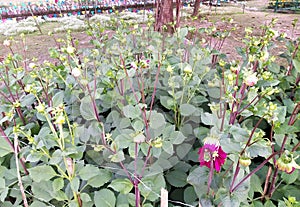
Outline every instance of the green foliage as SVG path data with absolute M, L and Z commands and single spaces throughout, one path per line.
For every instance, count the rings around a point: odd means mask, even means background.
M 269 54 L 270 47 L 277 36 L 272 28 L 274 21 L 262 28 L 262 36 L 255 36 L 248 27 L 243 41 L 246 47 L 237 49 L 242 58 L 241 62 L 229 61 L 217 45 L 222 45 L 234 27 L 221 31 L 213 25 L 207 28 L 181 27 L 172 35 L 158 33 L 151 29 L 152 22 L 142 25 L 128 22 L 115 13 L 106 24 L 92 22 L 88 31 L 94 47 L 79 50 L 73 36 L 68 32 L 65 39 L 59 39 L 60 47 L 50 49 L 50 56 L 55 59 L 56 64 L 46 61 L 42 63 L 24 60 L 17 53 L 8 53 L 0 66 L 1 95 L 0 118 L 2 143 L 0 149 L 0 206 L 20 206 L 26 198 L 31 206 L 118 206 L 122 207 L 137 206 L 157 206 L 160 200 L 160 190 L 165 187 L 177 200 L 191 205 L 214 206 L 287 206 L 296 205 L 298 199 L 299 175 L 297 162 L 300 128 L 299 113 L 299 40 L 287 41 L 287 48 L 282 57 L 286 58 L 288 65 L 278 65 Z M 198 151 L 203 141 L 211 138 L 218 140 L 228 157 L 220 172 L 199 165 Z M 275 162 L 282 158 L 283 153 L 291 155 L 285 162 Z M 228 26 L 232 26 L 230 20 L 223 20 Z M 200 35 L 206 37 L 200 41 Z

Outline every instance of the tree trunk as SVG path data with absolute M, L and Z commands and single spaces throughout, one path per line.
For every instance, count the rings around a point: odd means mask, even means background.
M 176 0 L 176 27 L 177 29 L 180 25 L 180 11 L 182 4 L 181 5 L 181 0 Z
M 203 0 L 196 0 L 194 6 L 194 8 L 192 16 L 198 16 L 200 5 L 201 2 L 202 4 Z
M 155 30 L 158 31 L 163 31 L 163 27 L 167 26 L 166 27 L 166 31 L 171 33 L 174 32 L 173 24 L 174 20 L 173 13 L 173 0 L 156 0 L 156 12 L 155 16 L 156 20 L 155 25 Z

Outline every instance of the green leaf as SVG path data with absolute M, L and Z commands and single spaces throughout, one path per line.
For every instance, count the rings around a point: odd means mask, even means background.
M 119 207 L 129 207 L 128 194 L 124 195 L 125 194 L 119 194 L 117 198 L 117 202 L 116 206 Z
M 187 183 L 187 177 L 186 173 L 185 173 L 181 171 L 172 171 L 166 175 L 166 179 L 172 186 L 177 187 L 184 187 Z
M 262 193 L 263 191 L 261 184 L 261 182 L 259 178 L 256 174 L 253 174 L 250 178 L 250 182 L 251 188 L 254 192 L 258 192 Z
M 53 96 L 52 100 L 53 106 L 54 107 L 56 107 L 60 105 L 61 104 L 63 104 L 64 96 L 65 96 L 64 91 L 61 91 L 57 93 Z
M 166 123 L 164 115 L 155 111 L 152 111 L 152 113 L 150 117 L 150 127 L 153 129 L 157 129 L 164 126 Z
M 143 122 L 140 120 L 135 120 L 132 125 L 135 131 L 142 131 L 145 127 L 144 122 Z
M 172 97 L 166 96 L 160 96 L 160 102 L 165 108 L 170 110 L 173 109 L 174 105 L 175 105 L 174 103 L 174 99 Z
M 240 201 L 236 198 L 238 197 L 232 196 L 227 196 L 223 198 L 222 199 L 222 205 L 228 207 L 226 206 L 231 207 L 240 207 Z M 247 198 L 246 196 L 245 200 Z
M 205 183 L 207 179 L 204 179 L 208 177 L 208 169 L 204 167 L 198 167 L 196 168 L 192 171 L 191 172 L 188 176 L 187 178 L 187 182 L 194 186 L 201 186 L 205 184 L 203 183 Z
M 196 107 L 190 104 L 184 104 L 180 105 L 180 114 L 183 116 L 190 116 L 197 110 Z
M 89 194 L 85 193 L 80 193 L 80 197 L 83 202 L 88 202 L 92 201 L 92 200 Z
M 53 181 L 51 181 L 47 180 L 49 181 L 33 182 L 32 186 L 32 190 L 33 194 L 35 197 L 43 200 L 47 202 L 54 198 L 52 198 L 52 182 Z
M 267 200 L 265 204 L 264 203 L 264 207 L 276 207 L 271 200 Z
M 107 186 L 122 194 L 127 194 L 132 190 L 133 186 L 133 185 L 130 181 L 130 180 L 126 178 L 124 179 L 117 179 L 113 180 L 109 186 Z
M 174 153 L 173 144 L 169 141 L 164 141 L 162 147 L 165 152 L 171 155 Z
M 80 183 L 80 181 L 78 177 L 75 177 L 71 180 L 70 185 L 73 192 L 78 192 Z
M 140 116 L 141 112 L 138 106 L 128 105 L 127 105 L 123 107 L 123 112 L 125 116 L 125 117 L 133 119 L 138 118 Z
M 12 148 L 7 142 L 2 139 L 5 139 L 1 137 L 2 141 L 1 140 L 0 151 L 0 157 L 3 157 L 8 154 L 13 152 Z
M 33 203 L 29 206 L 32 207 L 49 207 L 44 203 L 39 201 L 36 201 L 32 202 Z
M 139 188 L 142 196 L 143 196 L 148 199 L 146 200 L 152 201 L 152 202 L 157 200 L 159 197 L 161 188 L 164 188 L 165 186 L 165 182 L 164 178 L 162 174 L 160 174 L 153 176 L 149 176 L 142 178 L 142 182 L 139 184 Z
M 281 177 L 283 181 L 284 181 L 288 184 L 290 184 L 294 183 L 297 179 L 299 175 L 299 170 L 295 170 L 294 172 L 290 174 L 284 173 L 282 173 Z
M 110 158 L 112 162 L 120 162 L 124 160 L 125 160 L 124 152 L 122 151 L 118 151 L 117 153 L 110 156 L 108 157 Z
M 300 73 L 300 61 L 296 59 L 291 60 L 293 61 L 293 64 L 298 73 Z
M 193 187 L 192 186 L 188 186 L 190 187 L 185 188 L 184 193 L 184 201 L 187 203 L 192 203 L 196 201 L 197 200 L 197 196 Z
M 65 192 L 61 190 L 57 191 L 50 193 L 53 194 L 53 198 L 59 201 L 63 201 L 68 200 L 68 198 Z
M 92 103 L 91 102 L 83 101 L 82 101 L 80 105 L 80 113 L 83 118 L 87 120 L 96 120 L 96 117 L 94 112 Z
M 36 182 L 44 181 L 49 180 L 58 174 L 56 174 L 56 173 L 51 166 L 44 165 L 42 166 L 38 166 L 28 169 L 30 177 Z
M 249 136 L 249 134 L 247 130 L 243 128 L 235 126 L 234 124 L 230 129 L 229 131 L 233 136 L 234 139 L 238 142 L 244 142 L 248 140 Z
M 213 125 L 217 123 L 217 121 L 214 115 L 207 112 L 206 112 L 202 114 L 201 115 L 201 121 L 206 125 Z
M 29 106 L 34 103 L 35 99 L 35 96 L 32 94 L 28 94 L 24 96 L 20 101 L 21 106 L 24 107 Z
M 4 188 L 5 190 L 5 179 L 1 177 L 0 178 L 0 190 L 1 192 Z
M 89 179 L 87 183 L 91 186 L 97 188 L 95 187 L 100 187 L 102 186 L 110 180 L 112 176 L 110 172 L 108 170 L 104 169 L 99 169 L 98 174 L 95 176 Z
M 102 189 L 102 190 L 95 192 L 94 201 L 96 207 L 115 207 L 116 202 L 116 198 L 114 194 L 111 190 L 106 189 Z
M 180 39 L 184 39 L 188 33 L 188 28 L 187 27 L 183 27 L 178 29 L 178 34 Z
M 99 169 L 96 167 L 92 165 L 87 165 L 82 168 L 80 170 L 78 174 L 81 178 L 81 179 L 86 180 L 88 180 L 93 177 L 97 175 L 98 173 L 99 175 Z
M 181 144 L 176 147 L 176 155 L 181 159 L 183 159 L 190 151 L 192 147 L 193 146 L 189 143 L 183 143 Z
M 58 178 L 54 180 L 52 184 L 53 189 L 54 191 L 61 190 L 64 186 L 64 179 L 62 178 Z
M 220 88 L 216 87 L 212 88 L 209 87 L 207 90 L 209 96 L 214 99 L 220 99 Z
M 183 133 L 179 131 L 175 131 L 171 133 L 170 138 L 170 140 L 174 143 L 172 144 L 178 145 L 182 143 L 185 139 L 186 137 L 182 134 Z

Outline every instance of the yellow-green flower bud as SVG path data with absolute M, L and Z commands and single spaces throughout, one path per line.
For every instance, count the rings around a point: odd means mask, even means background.
M 251 159 L 247 157 L 240 157 L 239 161 L 240 165 L 245 166 L 243 167 L 248 167 L 251 163 Z
M 36 110 L 40 113 L 46 112 L 45 111 L 45 105 L 41 103 L 42 104 L 39 104 L 36 108 Z
M 186 65 L 183 71 L 185 72 L 183 73 L 190 74 L 193 72 L 192 68 L 189 64 L 187 65 Z
M 75 52 L 75 48 L 71 46 L 69 46 L 66 48 L 66 52 L 69 54 L 73 54 Z

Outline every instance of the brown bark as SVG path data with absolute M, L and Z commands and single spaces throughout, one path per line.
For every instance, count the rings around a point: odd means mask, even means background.
M 180 25 L 180 10 L 182 6 L 181 0 L 176 0 L 176 27 L 177 29 Z
M 201 2 L 202 4 L 203 0 L 195 0 L 194 8 L 192 16 L 198 16 L 200 5 Z
M 156 0 L 156 14 L 155 30 L 158 31 L 163 31 L 163 27 L 166 26 L 167 30 L 165 31 L 172 33 L 174 30 L 172 25 L 174 21 L 173 12 L 173 1 L 171 0 Z

